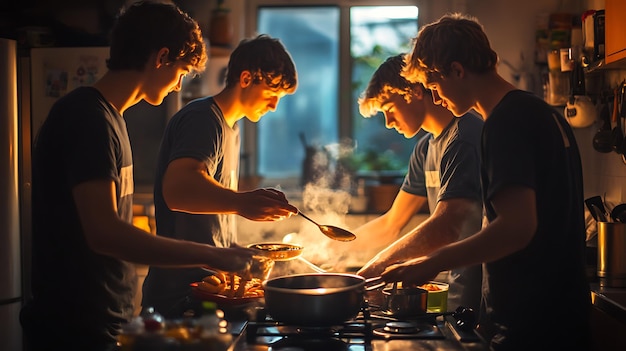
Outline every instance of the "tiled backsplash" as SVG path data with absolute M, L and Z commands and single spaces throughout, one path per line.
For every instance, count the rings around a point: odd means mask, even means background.
M 604 197 L 607 201 L 615 204 L 623 202 L 626 202 L 626 164 L 622 156 L 615 152 L 603 153 L 594 150 L 592 142 L 594 136 L 602 123 L 599 119 L 592 126 L 585 128 L 578 128 L 574 130 L 580 150 L 583 164 L 584 178 L 585 197 L 599 195 Z M 622 80 L 626 79 L 626 70 L 608 70 L 601 75 L 594 73 L 591 79 L 601 80 L 600 84 L 588 84 L 588 86 L 603 86 L 603 89 L 608 89 L 607 87 L 615 88 Z

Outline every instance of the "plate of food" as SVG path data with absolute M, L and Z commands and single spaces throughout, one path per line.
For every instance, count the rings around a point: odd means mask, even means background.
M 258 278 L 243 279 L 240 275 L 217 272 L 204 278 L 200 281 L 191 284 L 192 292 L 195 297 L 201 300 L 211 301 L 225 305 L 242 305 L 257 301 L 261 301 L 264 297 L 264 291 L 262 285 L 262 280 Z

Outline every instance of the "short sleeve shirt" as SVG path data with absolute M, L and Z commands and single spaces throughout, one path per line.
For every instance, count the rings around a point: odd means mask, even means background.
M 91 87 L 82 87 L 70 92 L 55 103 L 36 137 L 33 153 L 32 166 L 33 185 L 32 190 L 33 229 L 32 238 L 32 277 L 33 295 L 32 308 L 24 316 L 26 329 L 63 333 L 67 334 L 67 330 L 90 339 L 113 343 L 122 323 L 132 317 L 137 280 L 134 264 L 93 252 L 87 244 L 72 193 L 74 187 L 84 182 L 98 180 L 112 180 L 115 185 L 118 216 L 126 222 L 132 223 L 133 170 L 132 153 L 124 119 L 103 97 L 98 90 Z M 56 315 L 63 315 L 63 319 L 49 319 Z M 39 321 L 45 321 L 44 325 L 38 325 Z
M 438 201 L 450 198 L 468 198 L 480 203 L 481 199 L 480 170 L 480 140 L 483 122 L 481 118 L 471 112 L 461 117 L 453 119 L 436 139 L 429 133 L 422 137 L 416 145 L 410 159 L 408 172 L 402 185 L 402 190 L 411 194 L 428 197 L 431 214 Z
M 484 124 L 482 146 L 482 175 L 484 204 L 488 221 L 497 219 L 497 214 L 491 203 L 493 196 L 508 186 L 521 186 L 533 189 L 536 197 L 538 228 L 531 242 L 522 250 L 485 265 L 486 280 L 488 284 L 487 305 L 492 321 L 509 328 L 511 340 L 523 340 L 524 336 L 534 332 L 538 316 L 549 311 L 568 323 L 561 324 L 568 334 L 584 333 L 588 316 L 590 293 L 584 266 L 585 234 L 582 179 L 582 168 L 578 148 L 571 128 L 564 117 L 532 93 L 516 90 L 507 94 L 494 109 Z M 545 290 L 538 287 L 547 285 L 560 287 L 567 292 L 559 297 L 559 303 L 555 305 L 551 299 L 546 299 Z M 557 333 L 556 326 L 552 325 L 549 331 Z
M 235 214 L 192 214 L 170 210 L 165 202 L 162 192 L 162 184 L 163 176 L 170 162 L 180 158 L 193 158 L 204 163 L 208 174 L 225 187 L 236 190 L 239 172 L 240 140 L 239 128 L 237 124 L 232 128 L 227 124 L 220 109 L 211 96 L 192 101 L 172 117 L 166 128 L 159 151 L 154 194 L 157 235 L 208 244 L 219 247 L 228 247 L 237 240 Z M 172 269 L 151 267 L 143 285 L 143 297 L 142 306 L 149 306 L 166 313 L 170 308 L 188 297 L 190 284 L 199 281 L 207 275 L 206 271 L 200 268 Z

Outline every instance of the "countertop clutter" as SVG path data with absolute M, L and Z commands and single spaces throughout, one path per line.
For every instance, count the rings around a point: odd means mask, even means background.
M 453 315 L 430 315 L 401 320 L 365 309 L 360 312 L 355 318 L 331 327 L 299 327 L 274 321 L 267 315 L 263 306 L 257 304 L 239 307 L 239 311 L 230 311 L 231 317 L 226 328 L 219 332 L 214 332 L 206 328 L 206 324 L 195 320 L 181 321 L 155 321 L 148 319 L 145 327 L 140 328 L 141 332 L 133 334 L 131 327 L 120 338 L 121 344 L 120 351 L 157 351 L 161 350 L 176 351 L 220 351 L 225 350 L 242 351 L 319 350 L 330 351 L 337 350 L 366 351 L 442 350 L 457 351 L 485 351 L 489 349 L 472 328 L 463 328 L 458 318 Z M 243 310 L 251 317 L 241 319 Z

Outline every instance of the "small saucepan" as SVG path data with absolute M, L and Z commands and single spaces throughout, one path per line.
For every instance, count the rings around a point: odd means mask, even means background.
M 428 290 L 418 287 L 397 287 L 395 282 L 392 288 L 384 288 L 382 291 L 384 297 L 383 312 L 389 315 L 400 317 L 420 316 L 427 313 Z

